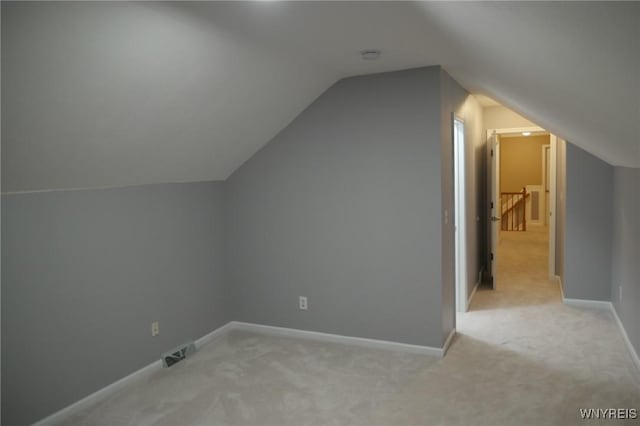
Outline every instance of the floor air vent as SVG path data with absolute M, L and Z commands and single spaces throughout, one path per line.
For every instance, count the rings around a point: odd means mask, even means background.
M 192 355 L 196 350 L 195 344 L 192 342 L 188 342 L 174 349 L 167 352 L 162 355 L 162 360 L 164 367 L 169 367 L 182 360 Z

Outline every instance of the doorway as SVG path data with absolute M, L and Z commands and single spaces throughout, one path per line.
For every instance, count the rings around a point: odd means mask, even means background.
M 556 175 L 556 152 L 557 138 L 540 127 L 492 129 L 487 130 L 487 162 L 488 180 L 487 196 L 488 216 L 487 229 L 488 251 L 487 265 L 493 289 L 499 287 L 499 276 L 497 269 L 500 262 L 499 255 L 500 236 L 515 236 L 510 232 L 526 232 L 527 226 L 538 233 L 544 232 L 544 236 L 548 241 L 548 275 L 552 280 L 555 276 L 555 255 L 556 233 L 555 225 Z M 520 179 L 515 182 L 509 182 L 510 186 L 505 183 L 507 168 L 501 171 L 501 163 L 512 161 L 505 157 L 508 137 L 520 139 L 537 136 L 548 135 L 548 142 L 538 146 L 532 154 L 525 156 L 523 165 L 530 166 L 534 157 L 540 163 L 530 174 L 533 178 L 521 178 L 522 170 L 518 170 Z M 518 169 L 519 165 L 508 163 L 511 169 Z M 522 218 L 514 221 L 513 216 L 517 215 Z M 503 223 L 509 218 L 510 224 Z M 505 199 L 512 200 L 505 203 Z

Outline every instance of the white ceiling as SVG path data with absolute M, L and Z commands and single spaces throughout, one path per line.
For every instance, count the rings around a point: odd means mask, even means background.
M 487 3 L 323 2 L 134 3 L 2 3 L 2 188 L 6 191 L 112 186 L 148 183 L 225 179 L 334 82 L 346 76 L 440 64 L 470 92 L 491 97 L 531 120 L 614 165 L 640 167 L 640 3 L 509 2 Z M 383 50 L 378 61 L 362 61 L 358 51 L 369 48 Z

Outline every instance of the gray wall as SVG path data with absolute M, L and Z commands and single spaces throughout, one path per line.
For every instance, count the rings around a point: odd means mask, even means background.
M 562 139 L 558 138 L 556 152 L 556 216 L 555 214 L 556 225 L 555 274 L 560 277 L 562 284 L 564 281 L 564 260 L 565 246 L 566 224 L 566 157 L 567 143 Z
M 442 211 L 440 218 L 442 224 L 441 231 L 442 244 L 441 251 L 442 260 L 441 264 L 442 272 L 442 336 L 443 340 L 455 327 L 455 311 L 456 307 L 455 298 L 456 271 L 455 266 L 455 208 L 453 142 L 452 112 L 460 110 L 458 106 L 464 101 L 465 92 L 445 71 L 441 69 L 440 78 L 441 92 L 440 105 L 441 109 L 440 116 L 441 174 L 441 194 Z
M 611 299 L 630 339 L 635 348 L 636 353 L 640 354 L 640 197 L 640 169 L 615 167 L 614 171 L 613 184 L 613 230 L 612 261 Z M 620 299 L 619 287 L 622 287 L 622 299 Z
M 473 288 L 477 274 L 481 236 L 476 219 L 481 203 L 481 113 L 478 104 L 438 66 L 344 79 L 331 88 L 224 183 L 169 184 L 114 189 L 2 195 L 2 251 L 4 291 L 2 306 L 3 348 L 3 365 L 4 423 L 21 425 L 40 419 L 157 359 L 161 352 L 190 338 L 200 337 L 231 319 L 439 347 L 455 324 L 453 266 L 452 110 L 464 117 L 467 128 L 469 289 Z M 298 311 L 297 296 L 309 296 L 309 312 Z M 160 320 L 161 336 L 150 337 L 150 322 Z M 450 223 L 443 227 L 442 203 L 448 206 Z
M 440 67 L 418 69 L 343 79 L 329 89 L 266 146 L 234 173 L 227 181 L 228 272 L 237 320 L 438 347 L 442 346 L 441 199 Z M 309 311 L 297 309 L 300 294 L 309 297 Z
M 568 142 L 566 153 L 566 214 L 564 264 L 564 293 L 566 298 L 594 300 L 610 300 L 611 258 L 613 224 L 613 170 L 612 166 L 572 144 Z
M 214 181 L 224 179 L 337 79 L 337 73 L 298 55 L 274 51 L 260 41 L 250 37 L 228 16 L 229 6 L 212 2 L 104 1 L 11 2 L 3 0 L 0 4 L 3 14 L 1 27 L 3 144 L 2 191 L 82 188 L 170 182 Z M 260 10 L 263 4 L 246 8 Z
M 1 309 L 2 303 L 2 287 L 1 282 L 2 284 L 2 279 L 0 278 L 0 425 L 3 413 L 2 408 L 2 383 L 5 383 L 2 379 L 2 367 L 1 369 L 2 361 L 2 340 L 3 342 L 2 335 L 2 307 Z M 1 278 L 2 272 L 2 263 L 0 260 L 0 276 Z M 2 202 L 0 198 L 0 212 L 2 209 Z M 0 246 L 0 257 L 1 259 L 2 249 Z M 0 213 L 0 225 L 2 220 L 1 217 L 2 215 Z M 2 232 L 0 230 L 0 241 Z M 1 140 L 0 142 L 0 148 L 1 146 Z
M 225 306 L 222 269 L 223 195 L 221 183 L 203 183 L 156 185 L 129 188 L 2 195 L 2 407 L 2 425 L 23 425 L 40 419 L 158 359 L 161 353 L 189 339 L 201 337 L 229 320 Z M 151 338 L 150 322 L 160 320 L 160 336 Z
M 472 152 L 467 152 L 467 236 L 468 250 L 467 254 L 468 264 L 468 298 L 476 285 L 480 283 L 482 279 L 479 275 L 482 270 L 486 270 L 486 263 L 488 248 L 486 236 L 486 190 L 487 186 L 486 179 L 487 173 L 486 132 L 483 125 L 483 109 L 472 96 L 467 102 L 471 104 L 469 108 L 472 113 L 464 113 L 467 139 L 467 149 Z
M 467 298 L 471 295 L 477 281 L 484 254 L 482 223 L 480 219 L 484 203 L 483 179 L 485 162 L 482 109 L 476 100 L 442 69 L 441 74 L 441 134 L 442 168 L 442 205 L 448 212 L 449 220 L 447 224 L 443 223 L 442 232 L 443 274 L 443 334 L 445 338 L 455 326 L 455 246 L 454 215 L 453 140 L 452 113 L 454 113 L 465 121 L 465 197 L 466 210 L 465 214 L 467 271 L 467 276 L 463 278 L 467 288 Z

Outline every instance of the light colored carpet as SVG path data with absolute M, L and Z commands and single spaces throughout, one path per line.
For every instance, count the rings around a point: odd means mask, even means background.
M 418 355 L 235 331 L 203 348 L 191 358 L 127 388 L 79 414 L 63 424 L 100 425 L 251 425 L 272 426 L 297 425 L 378 425 L 382 426 L 437 425 L 546 425 L 609 424 L 598 420 L 582 421 L 578 408 L 640 408 L 640 380 L 611 314 L 601 310 L 572 308 L 562 304 L 558 286 L 546 278 L 546 237 L 542 232 L 503 233 L 499 254 L 498 290 L 479 289 L 469 312 L 458 317 L 458 333 L 447 356 L 442 360 Z M 638 424 L 639 420 L 629 420 L 627 424 Z

